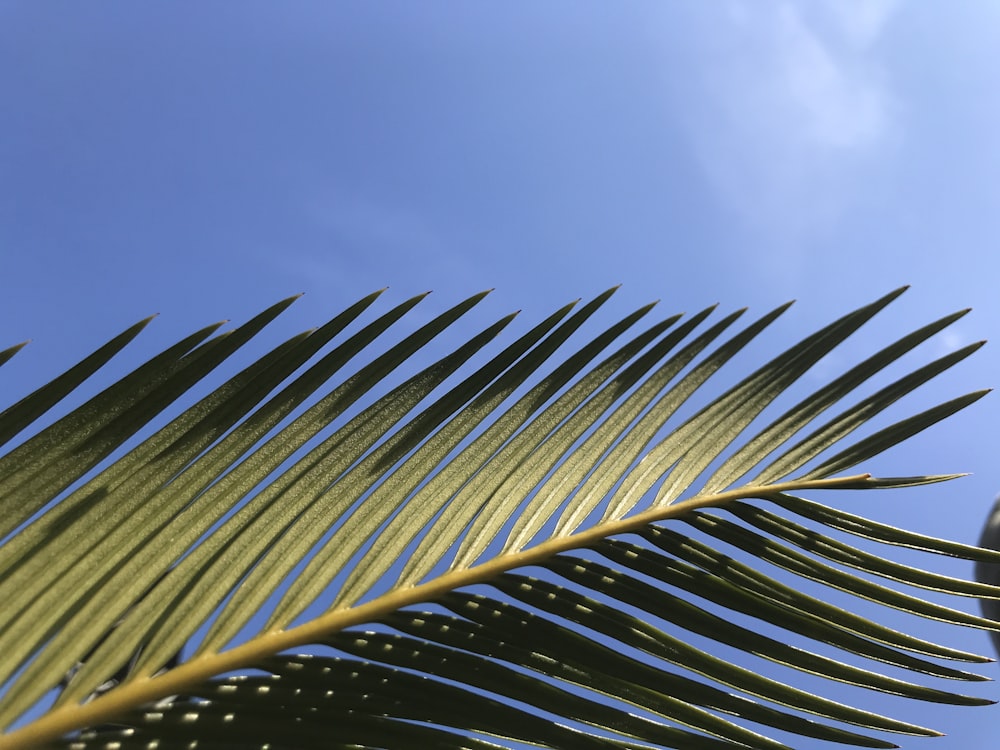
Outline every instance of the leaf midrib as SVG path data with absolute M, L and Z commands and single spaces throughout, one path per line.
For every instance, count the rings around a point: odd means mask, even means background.
M 450 591 L 487 580 L 509 570 L 539 562 L 566 551 L 582 548 L 609 537 L 636 531 L 650 523 L 675 518 L 692 510 L 719 506 L 735 500 L 752 498 L 767 499 L 780 494 L 812 489 L 853 489 L 882 486 L 867 473 L 851 476 L 746 486 L 711 495 L 698 496 L 666 506 L 655 507 L 625 519 L 603 523 L 568 536 L 553 538 L 525 550 L 500 556 L 472 567 L 451 571 L 425 583 L 391 591 L 373 600 L 352 607 L 332 610 L 304 624 L 285 630 L 273 630 L 229 650 L 199 656 L 161 675 L 137 679 L 84 704 L 74 704 L 52 711 L 26 726 L 0 737 L 0 750 L 25 750 L 57 739 L 68 732 L 103 723 L 139 706 L 170 696 L 189 692 L 192 687 L 221 674 L 250 667 L 257 661 L 288 649 L 308 645 L 345 628 L 376 620 L 405 606 L 433 600 Z

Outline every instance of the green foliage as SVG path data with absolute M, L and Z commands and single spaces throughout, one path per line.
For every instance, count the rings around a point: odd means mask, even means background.
M 953 476 L 877 478 L 850 470 L 983 396 L 973 392 L 856 438 L 884 409 L 979 348 L 968 345 L 859 398 L 859 387 L 965 313 L 945 317 L 901 338 L 783 410 L 778 401 L 802 390 L 802 375 L 903 291 L 848 314 L 775 357 L 718 396 L 705 398 L 706 382 L 747 355 L 743 349 L 787 309 L 785 305 L 726 338 L 742 311 L 709 325 L 712 308 L 686 319 L 675 315 L 634 331 L 654 308 L 645 306 L 594 335 L 583 333 L 613 290 L 587 304 L 566 306 L 501 348 L 495 345 L 515 316 L 501 318 L 432 363 L 428 353 L 485 295 L 476 295 L 404 336 L 394 334 L 419 297 L 372 317 L 376 292 L 322 326 L 286 340 L 192 404 L 187 396 L 289 306 L 288 299 L 227 334 L 213 325 L 189 336 L 18 444 L 15 439 L 101 368 L 142 330 L 144 320 L 0 415 L 0 444 L 15 444 L 0 460 L 0 601 L 5 602 L 0 628 L 0 747 L 288 747 L 491 748 L 523 743 L 549 748 L 784 748 L 798 736 L 863 747 L 893 747 L 884 734 L 933 735 L 935 731 L 841 703 L 768 674 L 767 661 L 825 680 L 926 701 L 974 706 L 988 701 L 919 683 L 922 674 L 960 682 L 984 679 L 948 663 L 987 660 L 884 627 L 861 612 L 881 605 L 957 625 L 992 630 L 993 622 L 877 582 L 881 579 L 956 596 L 997 598 L 1000 588 L 964 581 L 890 559 L 901 546 L 982 562 L 1000 562 L 1000 554 L 880 525 L 799 496 L 825 490 L 904 488 Z M 858 603 L 857 610 L 832 606 L 816 588 L 833 588 Z M 0 353 L 0 366 L 17 354 L 14 346 Z M 831 417 L 832 406 L 858 399 Z

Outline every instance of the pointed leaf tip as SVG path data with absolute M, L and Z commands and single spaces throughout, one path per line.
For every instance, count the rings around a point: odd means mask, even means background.
M 910 285 L 905 285 L 893 290 L 881 298 L 876 302 L 883 302 L 887 304 L 900 296 L 910 288 Z
M 12 358 L 32 340 L 28 339 L 5 350 L 0 350 L 0 364 L 3 364 Z
M 490 289 L 489 290 L 485 290 L 475 294 L 467 298 L 462 304 L 467 304 L 474 305 L 479 303 L 494 290 Z

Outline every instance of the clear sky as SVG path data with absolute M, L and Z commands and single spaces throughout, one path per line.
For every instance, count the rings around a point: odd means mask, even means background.
M 677 2 L 343 2 L 53 3 L 7 0 L 0 10 L 0 347 L 33 340 L 0 374 L 3 402 L 13 401 L 140 317 L 162 313 L 142 339 L 151 351 L 221 317 L 240 321 L 291 293 L 307 293 L 287 314 L 291 331 L 317 325 L 361 296 L 386 285 L 392 302 L 432 288 L 428 310 L 439 310 L 481 289 L 495 287 L 485 318 L 523 308 L 527 325 L 570 300 L 619 284 L 618 313 L 660 298 L 662 313 L 696 311 L 715 302 L 761 314 L 790 298 L 800 300 L 779 326 L 780 343 L 787 344 L 903 283 L 913 288 L 826 366 L 848 363 L 934 318 L 971 305 L 975 311 L 926 346 L 914 363 L 1000 332 L 1000 259 L 1000 8 L 988 3 L 943 4 L 881 0 Z M 853 509 L 926 532 L 972 542 L 1000 484 L 996 432 L 1000 409 L 995 393 L 877 464 L 884 475 L 970 471 L 975 476 L 941 487 L 846 499 Z M 894 704 L 895 714 L 948 731 L 947 740 L 906 742 L 906 747 L 993 749 L 1000 726 L 1000 709 L 941 710 Z M 906 402 L 912 412 L 972 389 L 1000 385 L 1000 357 L 994 344 Z M 952 635 L 954 645 L 987 649 L 985 635 Z

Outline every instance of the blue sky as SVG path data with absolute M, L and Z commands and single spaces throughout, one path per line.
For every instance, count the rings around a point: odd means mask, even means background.
M 783 345 L 904 283 L 914 287 L 825 366 L 831 370 L 943 314 L 971 305 L 975 311 L 926 346 L 922 361 L 981 338 L 996 338 L 1000 324 L 996 239 L 1000 234 L 1000 11 L 986 3 L 818 2 L 614 3 L 553 1 L 545 3 L 265 2 L 175 4 L 4 2 L 0 14 L 0 348 L 31 338 L 33 343 L 2 370 L 4 401 L 13 401 L 137 319 L 162 313 L 140 343 L 152 350 L 220 317 L 239 321 L 289 294 L 306 293 L 288 314 L 291 330 L 316 325 L 366 293 L 385 286 L 392 302 L 432 288 L 428 310 L 437 311 L 481 289 L 495 287 L 486 316 L 523 308 L 527 325 L 569 300 L 622 283 L 615 304 L 620 312 L 660 298 L 662 313 L 699 310 L 712 302 L 761 314 L 790 298 L 799 300 L 777 331 Z M 946 486 L 854 500 L 854 508 L 918 530 L 971 542 L 1000 484 L 994 426 L 1000 417 L 995 394 L 883 460 L 886 474 L 970 471 L 974 476 Z M 1000 722 L 998 710 L 940 711 L 904 705 L 895 712 L 949 732 L 934 748 L 988 748 Z M 971 389 L 1000 385 L 997 348 L 990 345 L 907 403 L 914 411 Z M 986 648 L 984 635 L 972 634 L 968 645 Z

